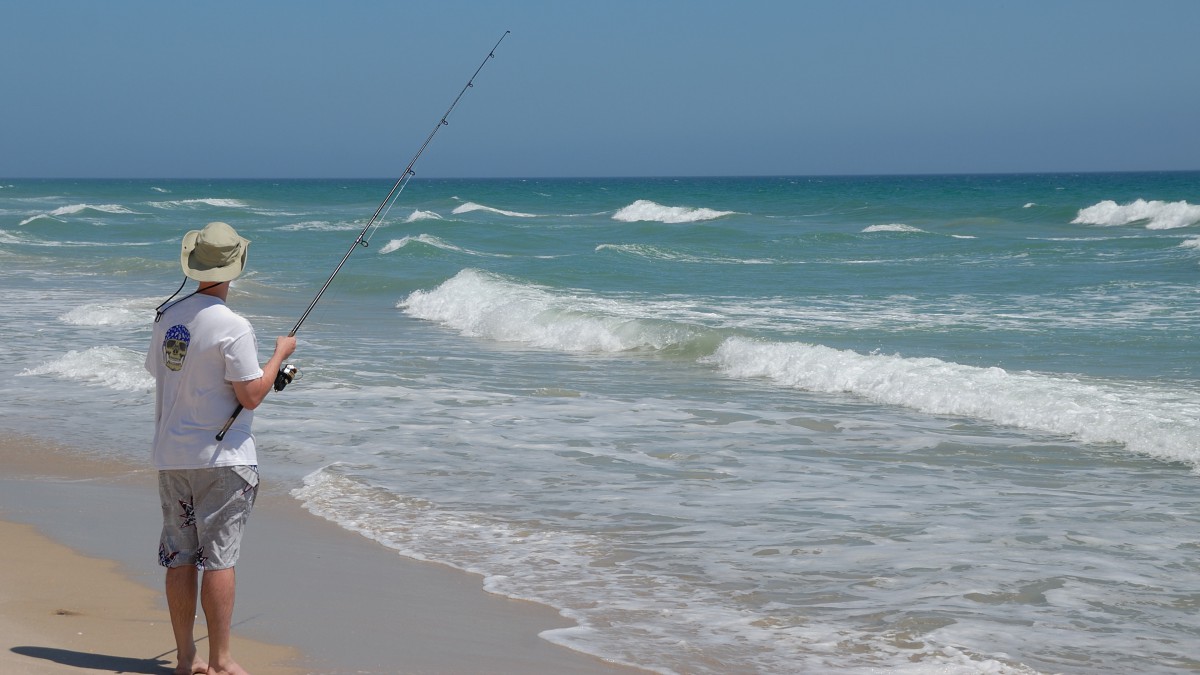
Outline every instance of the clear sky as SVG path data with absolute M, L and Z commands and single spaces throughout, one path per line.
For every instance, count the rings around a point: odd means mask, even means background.
M 416 167 L 419 177 L 482 177 L 898 174 L 917 173 L 1174 170 L 1200 169 L 1200 0 L 479 0 L 177 1 L 163 0 L 0 0 L 0 177 L 396 177 L 496 41 L 511 30 Z

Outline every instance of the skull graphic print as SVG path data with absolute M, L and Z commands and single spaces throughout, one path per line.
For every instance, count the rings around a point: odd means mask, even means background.
M 185 325 L 179 324 L 171 327 L 166 333 L 163 344 L 163 351 L 166 367 L 174 372 L 182 369 L 190 341 L 190 333 Z

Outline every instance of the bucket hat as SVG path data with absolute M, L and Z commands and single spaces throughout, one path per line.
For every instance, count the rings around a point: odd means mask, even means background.
M 223 222 L 211 222 L 202 229 L 190 231 L 183 238 L 181 254 L 181 265 L 186 276 L 197 281 L 220 282 L 233 280 L 240 275 L 244 268 L 250 241 L 242 237 L 229 225 Z

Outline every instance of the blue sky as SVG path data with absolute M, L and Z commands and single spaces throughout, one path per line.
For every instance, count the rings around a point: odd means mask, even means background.
M 721 2 L 673 0 L 314 1 L 200 2 L 61 0 L 0 0 L 0 177 L 396 177 L 500 35 L 512 30 L 415 168 L 420 177 L 469 177 L 893 174 L 987 172 L 1181 170 L 1200 169 L 1200 0 L 742 0 Z

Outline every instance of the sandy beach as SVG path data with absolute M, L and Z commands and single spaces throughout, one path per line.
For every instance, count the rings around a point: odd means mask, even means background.
M 239 566 L 234 655 L 252 673 L 637 673 L 552 644 L 537 637 L 540 631 L 572 625 L 551 608 L 491 595 L 482 590 L 479 577 L 407 558 L 307 513 L 287 493 L 287 486 L 271 484 L 268 471 Z M 7 673 L 109 672 L 116 673 L 167 673 L 173 665 L 174 650 L 155 552 L 158 530 L 154 472 L 79 449 L 67 449 L 29 437 L 0 436 L 0 535 L 5 543 L 0 554 L 0 671 Z M 198 620 L 197 639 L 205 635 L 202 615 Z

